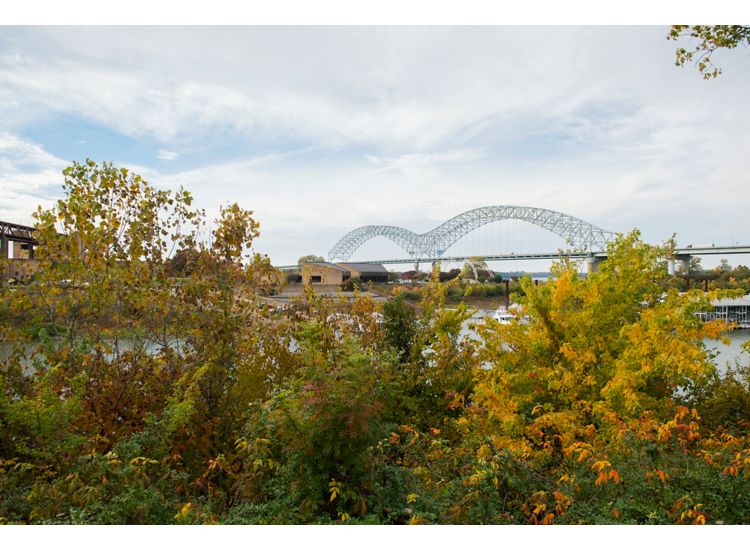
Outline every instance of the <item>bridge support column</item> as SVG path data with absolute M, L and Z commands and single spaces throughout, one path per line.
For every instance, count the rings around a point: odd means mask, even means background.
M 418 273 L 420 265 L 419 262 L 415 262 L 414 267 L 414 271 Z
M 8 251 L 8 241 L 4 236 L 0 235 L 0 263 L 7 259 Z M 4 285 L 7 274 L 6 266 L 0 264 L 0 285 Z
M 687 255 L 680 255 L 676 259 L 680 268 L 680 271 L 684 274 L 689 274 L 689 268 L 691 256 Z
M 598 270 L 598 267 L 602 260 L 597 257 L 594 256 L 587 258 L 586 262 L 587 268 L 587 274 L 590 275 L 594 273 Z
M 16 259 L 25 259 L 24 248 L 23 249 L 24 243 L 20 242 L 13 242 L 13 258 Z

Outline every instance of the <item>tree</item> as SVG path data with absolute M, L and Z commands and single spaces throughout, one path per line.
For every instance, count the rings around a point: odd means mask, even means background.
M 477 391 L 477 399 L 499 423 L 497 448 L 512 447 L 528 452 L 550 452 L 558 445 L 570 445 L 584 436 L 589 425 L 610 430 L 613 422 L 644 417 L 666 420 L 674 413 L 674 391 L 699 386 L 711 378 L 715 368 L 702 346 L 703 338 L 718 337 L 725 328 L 722 322 L 701 323 L 694 314 L 709 307 L 708 299 L 698 291 L 686 296 L 672 290 L 665 296 L 659 282 L 666 275 L 658 260 L 665 252 L 642 242 L 637 231 L 611 242 L 607 248 L 608 259 L 594 276 L 581 278 L 574 267 L 565 263 L 553 267 L 554 282 L 535 286 L 527 275 L 521 282 L 526 295 L 522 300 L 523 313 L 529 317 L 529 324 L 489 325 L 481 330 L 485 341 L 486 362 L 491 365 Z
M 361 279 L 358 277 L 354 277 L 348 279 L 342 283 L 341 288 L 342 290 L 347 291 L 362 290 L 363 285 Z
M 311 254 L 300 257 L 298 260 L 298 266 L 301 267 L 304 263 L 319 262 L 325 262 L 325 259 L 323 257 Z
M 235 204 L 222 208 L 208 245 L 198 232 L 204 225 L 203 212 L 193 208 L 190 193 L 156 190 L 138 175 L 112 165 L 87 161 L 65 169 L 65 195 L 53 208 L 36 211 L 39 268 L 33 285 L 0 290 L 0 302 L 5 304 L 14 323 L 0 327 L 0 338 L 20 343 L 13 355 L 1 358 L 0 386 L 0 461 L 21 461 L 45 473 L 45 482 L 35 484 L 29 505 L 10 507 L 16 521 L 29 521 L 29 516 L 65 518 L 88 503 L 75 495 L 85 489 L 109 521 L 128 522 L 168 521 L 174 514 L 169 508 L 177 497 L 173 481 L 200 478 L 207 461 L 234 448 L 233 440 L 245 422 L 249 401 L 266 397 L 271 384 L 282 382 L 290 365 L 288 343 L 280 335 L 284 322 L 269 322 L 258 306 L 260 292 L 272 281 L 274 272 L 267 258 L 250 252 L 259 229 L 250 212 Z M 171 473 L 159 478 L 168 484 L 145 488 L 131 474 L 151 475 L 171 460 Z M 144 516 L 140 513 L 149 497 L 160 512 Z M 31 488 L 18 477 L 15 495 L 28 495 Z M 53 326 L 64 336 L 53 339 L 45 337 Z M 32 373 L 23 367 L 39 351 Z M 76 479 L 75 485 L 62 487 L 64 479 Z M 39 336 L 37 343 L 29 348 L 28 338 Z M 173 262 L 173 250 L 186 251 Z M 125 500 L 108 507 L 108 498 Z M 119 456 L 132 465 L 121 469 Z M 198 491 L 216 490 L 205 484 Z M 105 493 L 100 487 L 111 478 Z
M 388 345 L 397 351 L 401 360 L 405 361 L 410 357 L 413 340 L 415 336 L 417 326 L 415 314 L 413 308 L 406 303 L 401 293 L 385 302 L 383 306 L 383 328 L 385 332 L 385 340 Z
M 667 38 L 671 40 L 677 40 L 682 37 L 686 37 L 699 40 L 699 44 L 691 50 L 681 47 L 676 50 L 676 66 L 683 66 L 687 62 L 693 62 L 704 79 L 715 78 L 722 73 L 721 68 L 715 67 L 711 58 L 716 49 L 733 49 L 742 44 L 750 45 L 750 26 L 730 25 L 673 25 Z
M 460 277 L 462 270 L 457 268 L 454 268 L 447 272 L 440 272 L 440 281 L 443 282 L 449 281 Z

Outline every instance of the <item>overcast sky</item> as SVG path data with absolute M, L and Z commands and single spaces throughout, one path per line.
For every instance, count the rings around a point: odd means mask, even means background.
M 714 55 L 725 74 L 705 82 L 695 69 L 674 67 L 675 42 L 666 41 L 667 27 L 436 27 L 52 28 L 0 27 L 0 219 L 30 224 L 37 204 L 50 205 L 61 196 L 61 170 L 73 160 L 110 160 L 138 171 L 159 188 L 187 187 L 212 217 L 230 200 L 254 211 L 263 232 L 256 246 L 277 264 L 293 263 L 301 254 L 324 254 L 348 231 L 363 224 L 394 224 L 423 233 L 464 210 L 491 204 L 520 204 L 559 210 L 610 230 L 623 232 L 638 227 L 648 241 L 660 242 L 676 232 L 680 243 L 750 244 L 750 131 L 750 50 L 743 48 Z

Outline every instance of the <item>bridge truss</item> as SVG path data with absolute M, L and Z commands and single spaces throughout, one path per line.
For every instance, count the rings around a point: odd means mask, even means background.
M 8 222 L 0 221 L 0 237 L 11 241 L 35 244 L 37 244 L 37 242 L 33 235 L 35 230 L 33 227 L 10 223 Z
M 448 248 L 464 236 L 482 226 L 496 221 L 514 219 L 537 225 L 565 239 L 571 247 L 580 250 L 594 252 L 603 250 L 614 234 L 577 218 L 555 211 L 531 207 L 498 205 L 474 209 L 455 216 L 429 232 L 420 234 L 395 226 L 368 225 L 357 228 L 345 235 L 329 252 L 329 260 L 348 260 L 353 253 L 367 241 L 378 236 L 384 236 L 402 248 L 412 258 L 441 257 Z

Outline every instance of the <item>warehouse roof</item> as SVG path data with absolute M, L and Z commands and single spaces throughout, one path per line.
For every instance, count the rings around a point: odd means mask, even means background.
M 302 265 L 318 266 L 317 267 L 327 268 L 343 272 L 349 272 L 349 269 L 336 264 L 325 262 L 306 262 Z
M 388 274 L 387 269 L 383 265 L 379 264 L 355 263 L 339 263 L 338 265 L 349 270 L 353 270 L 357 271 L 361 273 L 367 273 Z

